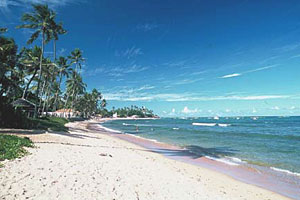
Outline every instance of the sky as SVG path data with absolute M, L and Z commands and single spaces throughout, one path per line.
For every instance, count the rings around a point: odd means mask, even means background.
M 0 0 L 0 26 L 9 27 L 9 32 L 5 35 L 14 37 L 19 46 L 25 46 L 31 32 L 27 30 L 19 30 L 14 27 L 20 24 L 22 13 L 30 11 L 32 3 L 46 3 L 58 13 L 58 21 L 62 21 L 69 34 L 60 37 L 57 45 L 59 54 L 66 57 L 74 48 L 80 48 L 86 60 L 82 70 L 83 79 L 87 83 L 89 91 L 95 88 L 100 90 L 108 103 L 108 108 L 134 105 L 145 106 L 151 109 L 160 116 L 167 117 L 226 116 L 291 115 L 300 115 L 300 0 L 294 0 L 190 0 L 186 1 L 178 0 L 35 0 Z M 53 51 L 51 43 L 46 46 L 46 55 L 51 56 Z

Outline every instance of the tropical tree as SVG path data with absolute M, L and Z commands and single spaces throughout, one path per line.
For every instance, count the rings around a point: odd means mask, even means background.
M 75 64 L 75 71 L 74 76 L 80 75 L 81 70 L 82 66 L 81 64 L 85 61 L 85 60 L 82 55 L 82 51 L 79 49 L 77 48 L 73 51 L 72 51 L 70 56 L 69 57 L 70 61 L 71 59 L 71 64 Z M 72 98 L 73 96 L 72 104 L 72 108 L 74 108 L 73 105 L 74 107 L 74 103 L 77 99 L 77 95 L 79 94 L 75 91 L 75 88 L 73 88 Z M 75 79 L 77 78 L 75 77 L 74 77 Z M 79 73 L 78 71 L 79 69 Z
M 51 22 L 51 28 L 50 30 L 51 34 L 51 38 L 53 41 L 53 49 L 54 63 L 56 60 L 56 43 L 59 38 L 58 39 L 58 35 L 65 34 L 68 32 L 63 28 L 63 26 L 62 22 L 61 22 L 57 24 L 54 20 L 52 21 Z
M 7 97 L 9 92 L 10 93 L 11 93 L 13 88 L 20 87 L 18 86 L 17 73 L 17 65 L 18 59 L 17 50 L 17 46 L 12 38 L 8 38 L 1 36 L 0 37 L 0 97 L 5 93 Z
M 101 108 L 104 109 L 105 109 L 106 105 L 107 107 L 107 103 L 106 99 L 103 99 L 101 102 Z
M 83 94 L 85 90 L 86 86 L 86 84 L 82 81 L 82 77 L 75 71 L 73 71 L 71 77 L 70 76 L 66 82 L 67 91 L 67 98 L 65 104 L 65 108 L 67 104 L 70 97 L 72 98 L 71 104 L 71 108 L 74 109 L 74 105 L 75 105 L 77 99 L 77 95 Z
M 55 13 L 46 5 L 36 4 L 31 5 L 33 6 L 34 11 L 31 13 L 26 13 L 22 16 L 21 20 L 27 23 L 16 27 L 19 28 L 35 29 L 35 31 L 27 42 L 29 44 L 33 43 L 40 35 L 42 38 L 41 49 L 40 60 L 39 71 L 39 75 L 36 93 L 37 98 L 39 95 L 40 84 L 42 76 L 42 65 L 44 54 L 44 45 L 50 40 L 51 36 L 51 31 L 50 31 L 53 27 L 53 22 L 55 19 Z M 36 105 L 35 112 L 35 118 L 37 115 L 37 107 Z
M 26 99 L 28 90 L 33 81 L 36 77 L 37 73 L 39 69 L 40 58 L 41 48 L 37 46 L 35 46 L 31 49 L 28 49 L 24 48 L 21 52 L 21 57 L 20 62 L 24 67 L 24 72 L 26 75 L 25 80 L 27 76 L 30 79 L 25 82 L 25 86 L 23 92 L 22 98 Z
M 71 59 L 71 64 L 75 64 L 75 70 L 78 74 L 78 69 L 81 70 L 82 66 L 82 62 L 86 61 L 85 60 L 82 55 L 82 51 L 79 49 L 77 48 L 73 51 L 72 51 L 70 56 L 69 57 L 70 61 Z M 80 75 L 80 72 L 79 73 Z
M 56 63 L 56 64 L 58 68 L 58 72 L 59 80 L 57 89 L 55 94 L 54 105 L 54 110 L 56 110 L 58 105 L 58 96 L 61 89 L 61 85 L 63 76 L 68 77 L 69 77 L 69 75 L 72 71 L 71 67 L 70 69 L 70 64 L 68 64 L 68 59 L 64 57 L 60 56 Z

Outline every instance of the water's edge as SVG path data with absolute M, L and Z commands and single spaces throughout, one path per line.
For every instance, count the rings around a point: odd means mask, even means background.
M 221 160 L 217 160 L 213 158 L 207 156 L 199 158 L 194 158 L 192 153 L 180 147 L 152 140 L 129 134 L 124 133 L 120 131 L 111 129 L 104 126 L 103 121 L 100 125 L 100 123 L 94 125 L 90 128 L 94 130 L 100 130 L 104 131 L 109 135 L 126 141 L 140 146 L 149 150 L 153 152 L 161 154 L 170 159 L 180 161 L 202 167 L 227 175 L 239 181 L 257 186 L 290 198 L 296 199 L 300 200 L 300 186 L 286 181 L 280 176 L 274 176 L 274 173 L 269 172 L 265 169 L 260 170 L 261 166 L 241 165 L 236 165 L 231 163 L 227 163 Z

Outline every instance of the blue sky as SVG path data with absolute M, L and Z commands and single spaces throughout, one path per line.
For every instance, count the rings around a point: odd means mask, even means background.
M 110 107 L 120 107 L 132 105 L 145 106 L 152 109 L 160 116 L 210 116 L 263 115 L 300 115 L 300 2 L 296 0 L 285 1 L 215 0 L 192 0 L 188 1 L 170 0 L 58 0 L 29 0 L 25 2 L 49 3 L 51 7 L 57 11 L 59 20 L 63 21 L 68 34 L 61 37 L 58 43 L 58 52 L 65 56 L 76 47 L 83 50 L 86 60 L 82 74 L 89 90 L 96 88 L 100 90 L 108 101 Z M 20 0 L 0 0 L 0 20 L 1 26 L 9 27 L 8 36 L 13 36 L 20 46 L 24 45 L 31 32 L 23 30 L 17 30 L 13 27 L 19 24 L 22 13 L 30 9 L 30 3 L 24 3 Z M 49 44 L 46 50 L 47 54 L 51 56 L 53 45 Z

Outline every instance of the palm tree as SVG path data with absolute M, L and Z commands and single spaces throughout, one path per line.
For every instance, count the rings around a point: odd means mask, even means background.
M 35 4 L 32 5 L 34 10 L 32 13 L 26 13 L 22 16 L 21 20 L 28 23 L 16 27 L 18 28 L 22 28 L 35 29 L 36 31 L 32 34 L 30 38 L 27 42 L 29 44 L 33 43 L 41 34 L 42 40 L 41 49 L 40 60 L 38 84 L 37 87 L 36 94 L 37 98 L 39 95 L 40 83 L 42 76 L 42 64 L 44 52 L 44 44 L 50 40 L 50 35 L 51 25 L 53 22 L 55 18 L 55 13 L 50 9 L 49 9 L 47 5 Z M 37 117 L 37 106 L 35 106 L 35 117 Z
M 39 105 L 41 105 L 42 104 L 43 96 L 45 96 L 44 101 L 44 102 L 47 101 L 47 98 L 49 87 L 53 82 L 51 79 L 54 73 L 51 69 L 53 69 L 53 65 L 54 67 L 55 65 L 48 57 L 46 60 L 45 58 L 42 67 L 43 65 L 43 70 L 44 72 L 42 78 L 41 77 L 41 82 L 43 82 L 40 98 Z
M 40 58 L 41 48 L 37 46 L 34 46 L 33 49 L 23 49 L 21 55 L 22 53 L 22 56 L 20 62 L 21 63 L 24 65 L 24 69 L 27 76 L 28 76 L 32 75 L 30 79 L 28 80 L 24 89 L 23 92 L 22 98 L 26 99 L 28 88 L 29 90 L 29 87 L 36 76 L 39 69 Z
M 71 64 L 75 64 L 75 72 L 79 73 L 78 72 L 78 67 L 81 71 L 81 63 L 85 61 L 85 60 L 82 56 L 82 51 L 80 49 L 76 48 L 75 50 L 71 52 L 71 56 L 69 56 L 70 61 L 71 59 Z
M 69 78 L 66 83 L 67 83 L 66 85 L 67 89 L 66 90 L 67 94 L 67 98 L 65 104 L 65 108 L 66 108 L 70 95 L 72 98 L 71 108 L 74 109 L 74 105 L 77 98 L 76 96 L 79 94 L 83 94 L 85 90 L 86 86 L 86 84 L 82 81 L 82 77 L 75 71 L 74 70 L 71 77 L 69 77 Z
M 63 75 L 64 76 L 68 77 L 72 70 L 68 67 L 70 67 L 70 64 L 68 64 L 68 59 L 64 57 L 60 56 L 58 60 L 56 64 L 57 64 L 58 68 L 59 79 L 58 86 L 55 96 L 54 103 L 54 107 L 55 105 L 54 110 L 58 109 L 57 108 L 57 100 L 60 89 L 61 84 L 62 80 Z
M 16 75 L 18 74 L 17 70 L 17 62 L 18 58 L 17 51 L 17 46 L 15 42 L 12 38 L 8 38 L 1 36 L 0 37 L 0 97 L 5 93 L 7 97 L 11 95 L 16 97 L 16 94 L 13 94 L 13 89 L 14 91 L 18 87 L 18 80 L 16 80 Z
M 51 39 L 53 39 L 53 47 L 54 63 L 56 60 L 56 42 L 58 39 L 58 35 L 65 34 L 68 32 L 63 28 L 62 22 L 58 23 L 60 24 L 55 23 L 55 21 L 52 21 L 51 26 L 52 27 L 51 30 Z
M 69 60 L 70 59 L 72 64 L 75 64 L 75 71 L 74 76 L 80 75 L 80 71 L 78 73 L 78 69 L 81 70 L 82 67 L 81 64 L 85 60 L 82 56 L 82 51 L 80 49 L 76 48 L 75 50 L 71 52 L 71 56 L 69 56 Z M 74 104 L 74 103 L 77 99 L 78 92 L 77 94 L 74 87 L 72 94 L 73 99 L 72 102 L 72 110 L 74 107 L 73 108 Z M 74 78 L 76 78 L 75 76 Z
M 106 99 L 103 99 L 101 102 L 101 106 L 103 109 L 107 106 L 107 102 Z

